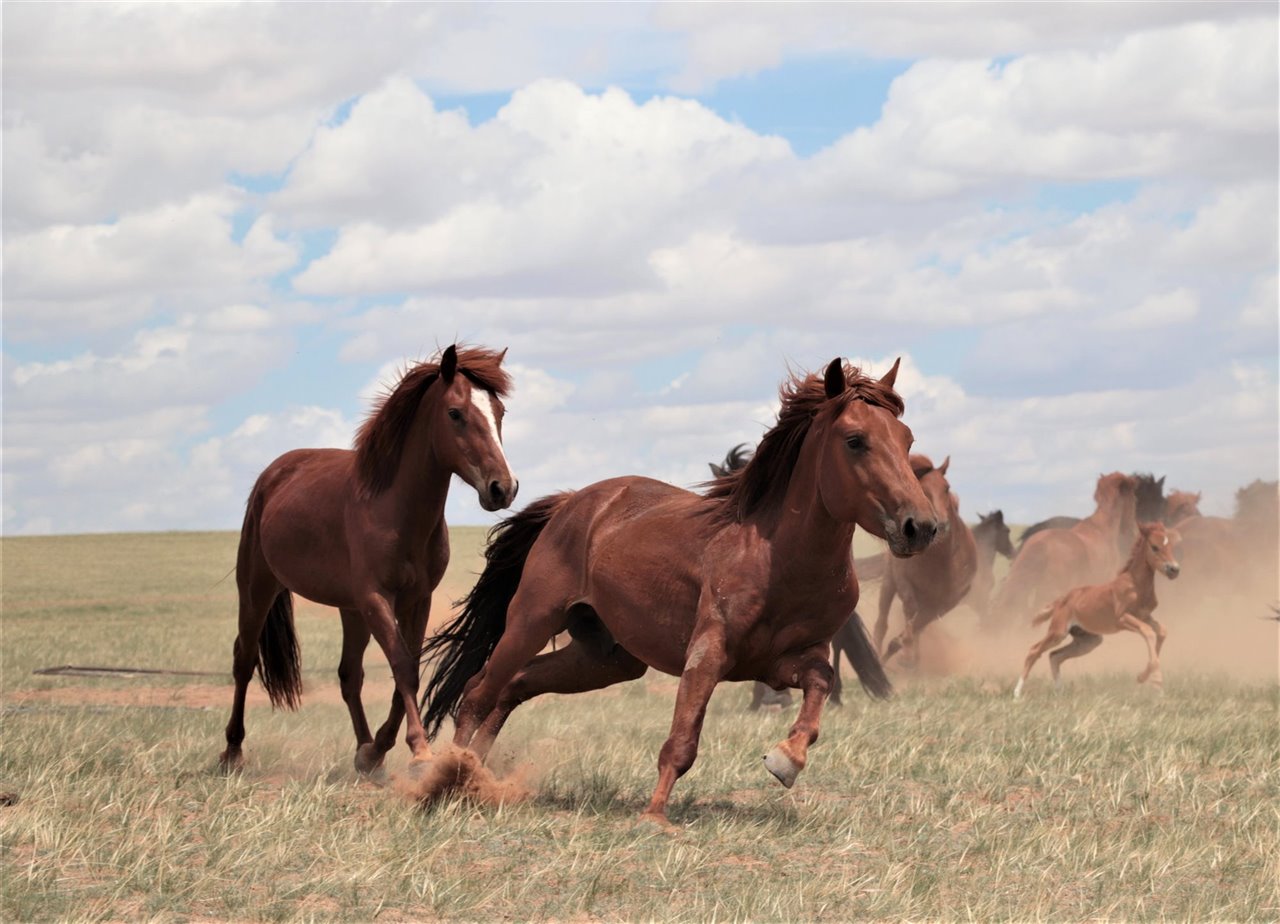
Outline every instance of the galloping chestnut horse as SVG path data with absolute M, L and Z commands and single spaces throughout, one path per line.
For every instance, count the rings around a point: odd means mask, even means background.
M 297 708 L 301 693 L 299 651 L 293 621 L 291 593 L 341 609 L 343 648 L 338 674 L 357 740 L 355 767 L 363 773 L 373 772 L 393 745 L 402 717 L 408 716 L 406 740 L 416 759 L 430 754 L 416 706 L 419 658 L 433 591 L 447 567 L 450 546 L 443 511 L 451 477 L 456 474 L 473 487 L 484 510 L 508 508 L 518 491 L 501 446 L 502 397 L 510 391 L 510 379 L 500 366 L 505 352 L 448 346 L 438 361 L 411 367 L 360 428 L 354 450 L 300 449 L 283 454 L 262 472 L 250 493 L 238 551 L 239 628 L 234 647 L 235 694 L 221 764 L 228 771 L 241 766 L 246 691 L 256 666 L 274 707 Z M 396 686 L 389 715 L 375 738 L 370 733 L 361 699 L 363 654 L 372 634 L 389 660 Z
M 1179 538 L 1177 531 L 1156 522 L 1141 524 L 1128 560 L 1113 580 L 1104 584 L 1074 588 L 1047 606 L 1034 617 L 1033 624 L 1049 622 L 1044 638 L 1033 645 L 1025 660 L 1023 672 L 1014 690 L 1014 698 L 1020 697 L 1027 676 L 1040 656 L 1071 635 L 1071 643 L 1050 653 L 1050 666 L 1055 683 L 1059 682 L 1061 661 L 1088 654 L 1102 642 L 1101 636 L 1127 630 L 1140 634 L 1148 646 L 1149 662 L 1137 678 L 1139 683 L 1150 680 L 1157 687 L 1163 685 L 1159 656 L 1167 631 L 1152 615 L 1158 603 L 1155 592 L 1154 575 L 1158 570 L 1172 580 L 1178 576 L 1180 568 L 1173 555 Z
M 1103 580 L 1124 560 L 1137 532 L 1135 502 L 1136 477 L 1115 472 L 1099 477 L 1095 491 L 1096 511 L 1070 529 L 1053 529 L 1036 534 L 1014 558 L 1009 573 L 997 592 L 992 611 L 1002 628 L 1020 611 L 1040 605 L 1073 587 Z
M 573 492 L 542 498 L 494 528 L 485 566 L 458 619 L 429 642 L 427 654 L 440 662 L 424 696 L 426 726 L 434 734 L 450 713 L 456 718 L 455 744 L 485 757 L 512 710 L 539 694 L 581 692 L 640 677 L 650 667 L 681 678 L 670 733 L 660 752 L 658 783 L 643 817 L 666 825 L 666 806 L 674 784 L 693 764 L 708 700 L 720 681 L 757 680 L 803 690 L 803 703 L 788 738 L 765 756 L 765 766 L 784 786 L 791 787 L 818 735 L 820 715 L 832 683 L 829 640 L 855 609 L 859 592 L 850 549 L 855 524 L 887 540 L 895 554 L 907 556 L 926 549 L 938 526 L 907 460 L 912 434 L 900 420 L 904 404 L 893 388 L 898 365 L 877 382 L 837 359 L 821 375 L 793 376 L 781 387 L 779 417 L 744 468 L 712 483 L 703 496 L 640 476 L 613 478 Z M 876 697 L 892 689 L 864 632 L 853 661 L 863 684 Z M 551 635 L 567 627 L 574 641 L 558 651 L 537 655 Z

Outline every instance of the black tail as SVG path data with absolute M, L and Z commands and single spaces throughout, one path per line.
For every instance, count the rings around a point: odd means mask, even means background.
M 301 704 L 302 687 L 300 650 L 295 630 L 291 592 L 284 588 L 277 596 L 270 607 L 259 641 L 257 670 L 273 706 L 294 710 Z
M 491 528 L 485 553 L 486 564 L 469 594 L 462 601 L 463 609 L 455 619 L 428 641 L 423 650 L 423 662 L 437 662 L 436 668 L 422 695 L 422 721 L 429 737 L 434 740 L 445 717 L 455 717 L 468 681 L 482 669 L 505 631 L 507 608 L 516 592 L 529 551 L 551 517 L 570 495 L 563 493 L 542 498 Z
M 884 670 L 882 663 L 865 631 L 865 627 L 859 614 L 855 611 L 846 624 L 841 628 L 836 640 L 855 671 L 861 684 L 868 694 L 875 698 L 886 699 L 892 694 L 892 685 Z

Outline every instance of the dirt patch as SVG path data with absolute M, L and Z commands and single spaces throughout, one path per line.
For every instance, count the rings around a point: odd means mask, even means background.
M 470 801 L 486 805 L 499 805 L 515 803 L 528 798 L 530 793 L 519 776 L 499 780 L 485 767 L 475 753 L 467 749 L 450 746 L 434 753 L 427 765 L 411 764 L 408 775 L 393 777 L 393 785 L 400 792 L 426 809 L 449 796 L 458 795 Z

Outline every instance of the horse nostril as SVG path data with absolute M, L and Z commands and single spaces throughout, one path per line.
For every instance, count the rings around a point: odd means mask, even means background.
M 910 541 L 914 541 L 917 534 L 917 528 L 914 518 L 908 518 L 903 522 L 902 530 L 904 537 Z
M 504 497 L 504 492 L 499 482 L 495 480 L 490 483 L 489 488 L 489 493 L 491 498 L 496 501 L 501 501 Z

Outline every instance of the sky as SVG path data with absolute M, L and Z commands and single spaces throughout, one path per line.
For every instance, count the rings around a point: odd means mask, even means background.
M 1099 472 L 1154 471 L 1171 487 L 1201 491 L 1205 513 L 1230 514 L 1235 488 L 1278 470 L 1278 5 L 1267 2 L 863 4 L 4 4 L 3 23 L 3 532 L 7 535 L 238 527 L 253 479 L 279 453 L 301 446 L 347 446 L 375 396 L 406 366 L 457 340 L 507 349 L 516 391 L 508 402 L 504 439 L 523 502 L 625 473 L 695 486 L 734 443 L 755 442 L 772 421 L 787 369 L 816 370 L 841 355 L 880 375 L 901 355 L 900 388 L 919 452 L 952 459 L 949 477 L 967 517 L 1001 507 L 1014 523 L 1088 511 Z M 450 523 L 493 523 L 457 479 L 447 508 Z

